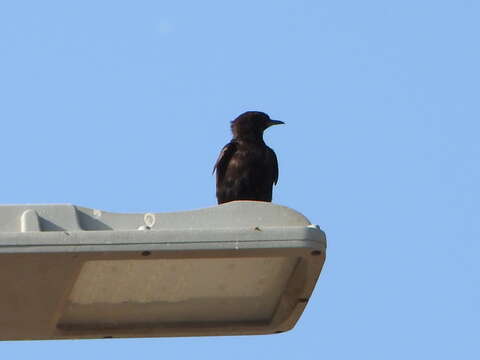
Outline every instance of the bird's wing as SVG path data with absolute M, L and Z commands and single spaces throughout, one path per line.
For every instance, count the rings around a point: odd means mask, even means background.
M 272 166 L 272 179 L 274 184 L 276 185 L 278 180 L 279 173 L 278 164 L 277 158 L 275 152 L 270 148 L 268 148 L 267 154 L 267 158 L 268 162 L 266 163 L 270 163 Z
M 231 158 L 235 152 L 237 148 L 235 143 L 232 141 L 223 147 L 213 169 L 213 174 L 216 170 L 217 172 L 217 176 L 222 176 L 225 172 L 229 162 Z

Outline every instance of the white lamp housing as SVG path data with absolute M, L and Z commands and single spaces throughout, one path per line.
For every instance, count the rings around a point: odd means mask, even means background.
M 291 329 L 299 318 L 310 297 L 325 260 L 326 241 L 324 233 L 299 213 L 282 206 L 261 202 L 237 201 L 206 209 L 176 213 L 118 214 L 69 205 L 0 205 L 0 285 L 0 340 L 27 339 L 43 339 L 227 335 L 278 333 Z

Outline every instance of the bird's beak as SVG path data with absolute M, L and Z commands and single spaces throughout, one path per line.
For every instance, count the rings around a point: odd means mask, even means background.
M 286 124 L 283 121 L 275 120 L 270 119 L 268 123 L 267 124 L 267 128 L 274 125 Z

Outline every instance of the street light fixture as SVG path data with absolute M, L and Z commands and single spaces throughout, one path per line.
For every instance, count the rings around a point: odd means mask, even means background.
M 295 325 L 311 295 L 325 259 L 326 240 L 323 232 L 299 213 L 282 206 L 261 202 L 237 201 L 206 209 L 175 213 L 119 214 L 70 205 L 0 205 L 0 285 L 0 340 L 180 336 L 266 334 L 287 331 Z

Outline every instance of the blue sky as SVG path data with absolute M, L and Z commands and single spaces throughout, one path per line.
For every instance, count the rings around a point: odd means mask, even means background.
M 478 339 L 480 316 L 479 249 L 480 158 L 479 129 L 480 52 L 478 44 L 480 3 L 472 0 L 441 1 L 241 1 L 19 1 L 0 2 L 0 117 L 2 121 L 0 151 L 4 154 L 1 203 L 68 203 L 117 212 L 158 212 L 194 209 L 215 205 L 214 178 L 210 173 L 219 151 L 230 138 L 229 121 L 245 110 L 261 110 L 288 124 L 267 130 L 266 141 L 276 151 L 280 165 L 280 179 L 274 191 L 274 202 L 295 208 L 324 229 L 328 238 L 327 262 L 310 303 L 294 330 L 280 335 L 240 337 L 20 342 L 1 342 L 2 357 L 14 359 L 40 358 L 59 359 L 111 358 L 290 359 L 297 357 L 335 359 L 477 359 L 480 354 Z

